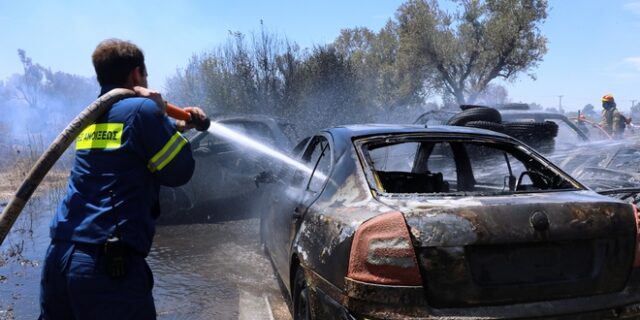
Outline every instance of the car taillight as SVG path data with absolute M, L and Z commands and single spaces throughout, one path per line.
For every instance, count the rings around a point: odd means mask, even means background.
M 348 277 L 352 279 L 364 282 L 380 284 L 413 286 L 423 284 L 418 266 L 414 248 L 403 215 L 399 212 L 389 212 L 371 219 L 360 225 L 356 232 L 353 240 L 349 262 Z
M 632 205 L 634 210 L 634 215 L 636 223 L 636 236 L 635 253 L 633 267 L 636 268 L 640 268 L 640 218 L 639 214 L 638 209 L 636 205 Z

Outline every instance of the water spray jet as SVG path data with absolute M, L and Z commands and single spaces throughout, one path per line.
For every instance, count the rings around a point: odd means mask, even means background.
M 311 175 L 314 171 L 313 169 L 281 152 L 278 151 L 266 145 L 228 128 L 221 124 L 216 122 L 211 122 L 211 126 L 207 131 L 211 134 L 216 135 L 228 140 L 253 150 L 280 161 L 292 167 L 303 171 Z M 317 174 L 323 179 L 327 177 L 321 172 L 314 172 Z

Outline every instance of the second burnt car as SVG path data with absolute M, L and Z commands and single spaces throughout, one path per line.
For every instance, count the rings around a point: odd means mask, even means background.
M 242 219 L 253 215 L 257 188 L 254 182 L 255 176 L 270 167 L 273 161 L 270 157 L 237 142 L 241 140 L 248 140 L 264 147 L 279 151 L 290 150 L 297 136 L 296 128 L 292 123 L 276 117 L 254 114 L 256 115 L 219 115 L 212 117 L 212 122 L 223 127 L 235 136 L 231 137 L 206 131 L 194 133 L 188 137 L 195 161 L 195 169 L 191 180 L 185 185 L 175 188 L 161 187 L 160 205 L 162 213 L 158 219 L 158 224 L 174 224 L 203 223 Z
M 359 125 L 330 128 L 304 140 L 294 149 L 302 165 L 292 169 L 286 166 L 270 175 L 261 175 L 257 180 L 265 198 L 262 207 L 261 238 L 277 273 L 291 299 L 294 319 L 513 319 L 517 318 L 596 319 L 638 318 L 640 310 L 640 257 L 638 253 L 638 217 L 633 205 L 597 194 L 577 181 L 530 148 L 509 136 L 482 129 L 444 126 L 437 127 L 411 126 Z

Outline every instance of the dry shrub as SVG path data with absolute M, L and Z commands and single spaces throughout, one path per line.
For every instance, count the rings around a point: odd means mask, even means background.
M 1 145 L 0 150 L 5 156 L 0 163 L 0 200 L 5 201 L 10 199 L 28 174 L 44 151 L 45 147 L 44 142 L 41 135 L 29 135 L 27 142 L 23 144 Z M 69 172 L 69 168 L 68 150 L 47 174 L 36 190 L 34 195 L 51 194 L 56 198 L 60 198 L 65 186 Z

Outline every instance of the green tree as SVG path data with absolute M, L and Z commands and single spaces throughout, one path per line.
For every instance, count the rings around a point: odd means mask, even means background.
M 260 33 L 247 36 L 238 32 L 230 32 L 230 36 L 224 44 L 207 53 L 192 57 L 184 70 L 178 71 L 176 75 L 168 79 L 167 84 L 169 89 L 166 96 L 180 104 L 204 106 L 208 112 L 229 113 L 272 113 L 280 111 L 283 105 L 288 105 L 286 94 L 295 92 L 292 81 L 299 63 L 299 53 L 296 45 L 282 40 L 266 31 L 262 25 Z
M 312 54 L 306 58 L 301 69 L 299 78 L 302 79 L 302 92 L 296 108 L 292 109 L 296 113 L 293 118 L 308 125 L 309 129 L 314 130 L 324 127 L 352 122 L 362 121 L 370 115 L 363 100 L 356 73 L 353 67 L 346 58 L 339 53 L 331 46 L 319 46 L 314 48 Z
M 490 82 L 498 77 L 508 80 L 514 79 L 518 74 L 529 71 L 539 63 L 546 52 L 546 39 L 541 33 L 539 27 L 547 17 L 547 0 L 455 0 L 458 11 L 451 13 L 441 9 L 436 0 L 409 0 L 398 9 L 397 16 L 400 39 L 399 59 L 404 60 L 406 65 L 421 71 L 423 81 L 441 91 L 446 96 L 451 96 L 458 104 L 473 103 L 481 92 L 485 90 Z
M 203 106 L 209 113 L 266 114 L 284 117 L 295 123 L 305 123 L 302 129 L 310 131 L 327 126 L 348 122 L 363 121 L 375 111 L 362 88 L 363 82 L 353 63 L 331 45 L 318 46 L 308 50 L 301 50 L 296 43 L 280 40 L 276 35 L 267 33 L 262 25 L 261 31 L 248 37 L 243 34 L 235 32 L 231 33 L 227 42 L 210 52 L 192 57 L 185 69 L 180 71 L 167 81 L 167 97 L 178 104 Z
M 354 69 L 361 83 L 362 89 L 370 99 L 370 103 L 383 112 L 400 106 L 422 104 L 426 96 L 419 78 L 419 73 L 414 69 L 398 60 L 398 51 L 400 43 L 397 24 L 389 20 L 386 25 L 377 33 L 362 27 L 342 30 L 339 37 L 335 40 L 333 44 L 338 53 L 346 57 Z

